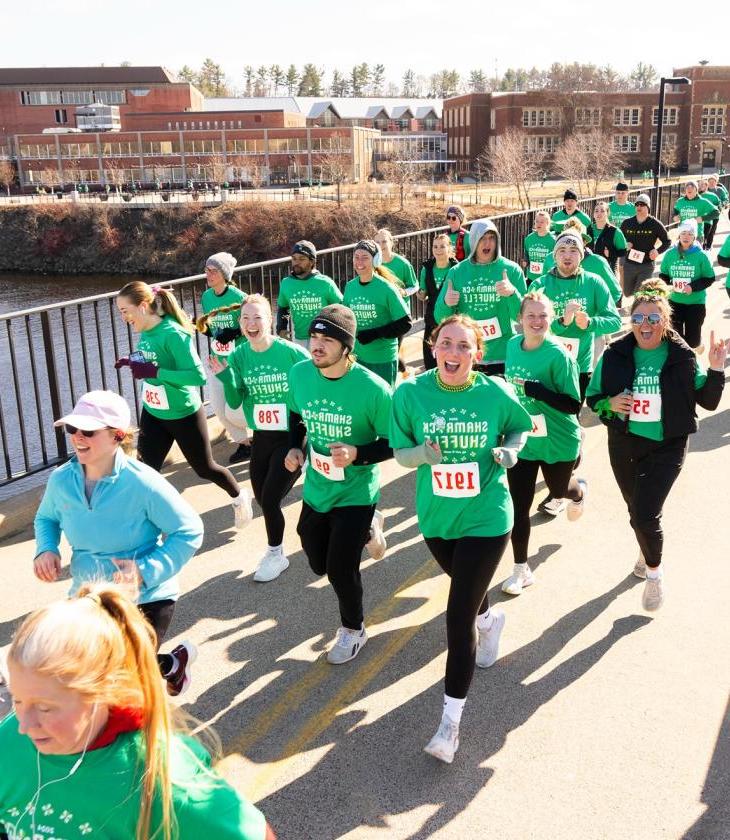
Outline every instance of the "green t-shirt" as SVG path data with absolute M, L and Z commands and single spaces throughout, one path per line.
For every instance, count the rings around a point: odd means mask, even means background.
M 721 184 L 719 182 L 715 189 L 709 187 L 708 191 L 712 192 L 718 196 L 720 200 L 721 206 L 727 205 L 729 199 L 729 195 L 727 189 Z
M 634 203 L 628 201 L 624 204 L 619 204 L 616 200 L 612 200 L 608 206 L 608 218 L 610 223 L 620 229 L 621 225 L 625 219 L 634 217 L 636 213 Z
M 685 196 L 681 197 L 676 203 L 674 207 L 674 215 L 678 215 L 681 221 L 700 218 L 705 219 L 711 219 L 715 209 L 714 205 L 705 198 L 698 194 L 694 199 L 689 199 Z M 698 238 L 703 235 L 704 225 L 702 221 L 697 221 Z
M 444 281 L 451 267 L 448 263 L 445 267 L 439 267 L 434 264 L 433 270 L 434 284 L 439 291 Z M 427 292 L 426 279 L 426 267 L 421 267 L 419 275 L 419 289 L 424 292 Z
M 220 313 L 212 317 L 208 322 L 209 333 L 211 338 L 210 353 L 220 359 L 228 357 L 236 347 L 246 340 L 242 335 L 231 342 L 223 345 L 214 339 L 215 334 L 222 329 L 239 326 L 241 308 L 224 313 Z M 234 305 L 242 305 L 248 296 L 233 284 L 227 284 L 224 291 L 221 295 L 217 295 L 212 288 L 206 289 L 201 298 L 201 306 L 204 313 L 223 307 Z
M 567 221 L 572 218 L 578 219 L 587 229 L 591 222 L 590 217 L 584 212 L 577 208 L 572 214 L 568 214 L 563 208 L 552 215 L 551 226 L 551 231 L 557 233 L 561 233 Z
M 670 279 L 673 290 L 670 294 L 669 298 L 671 302 L 682 304 L 705 304 L 707 295 L 706 288 L 686 295 L 680 290 L 685 287 L 688 282 L 703 278 L 714 278 L 714 272 L 708 255 L 699 246 L 695 245 L 687 251 L 680 251 L 679 247 L 675 245 L 663 254 L 660 271 L 660 275 L 667 275 Z
M 727 236 L 719 252 L 718 256 L 725 258 L 730 258 L 730 236 Z M 730 272 L 729 270 L 726 279 L 726 287 L 730 289 Z
M 527 266 L 525 272 L 528 284 L 534 280 L 539 278 L 545 271 L 544 264 L 548 256 L 552 254 L 555 243 L 555 237 L 550 233 L 541 236 L 535 230 L 525 237 L 523 246 L 524 258 L 528 265 Z
M 0 826 L 12 838 L 45 837 L 68 840 L 87 840 L 90 836 L 107 840 L 133 840 L 140 809 L 144 764 L 140 732 L 121 734 L 108 746 L 87 752 L 75 772 L 69 775 L 80 755 L 40 755 L 41 788 L 34 819 L 27 808 L 38 792 L 37 752 L 30 738 L 19 733 L 17 717 L 13 713 L 0 723 L 0 753 L 4 767 L 0 777 Z M 172 836 L 178 840 L 199 840 L 202 836 L 221 840 L 265 840 L 266 822 L 260 811 L 245 800 L 215 773 L 209 771 L 210 757 L 200 744 L 189 738 L 174 736 L 171 743 L 172 811 L 177 830 Z M 160 802 L 153 802 L 149 836 L 162 836 Z
M 467 229 L 464 233 L 463 239 L 464 259 L 468 259 L 471 253 L 469 232 Z M 452 232 L 448 231 L 448 235 L 454 250 L 454 256 L 458 259 L 456 256 L 456 246 L 460 231 Z
M 572 357 L 576 358 L 580 373 L 591 372 L 593 359 L 593 336 L 613 333 L 621 328 L 621 320 L 614 302 L 604 281 L 596 275 L 588 272 L 581 268 L 576 276 L 566 278 L 560 277 L 557 273 L 551 272 L 538 279 L 532 286 L 533 291 L 542 290 L 553 303 L 555 311 L 555 319 L 552 324 L 552 332 L 566 348 Z M 560 321 L 566 306 L 571 301 L 579 301 L 590 319 L 586 330 L 581 329 L 573 322 L 566 327 Z M 578 347 L 571 339 L 578 339 Z
M 468 536 L 496 536 L 508 532 L 513 526 L 513 507 L 508 488 L 505 468 L 495 463 L 491 450 L 500 445 L 503 435 L 528 431 L 532 428 L 531 418 L 519 403 L 512 386 L 497 378 L 477 373 L 472 387 L 460 392 L 446 392 L 437 384 L 436 370 L 430 370 L 399 385 L 394 394 L 389 440 L 394 449 L 407 448 L 422 444 L 426 438 L 439 444 L 442 452 L 442 463 L 434 466 L 423 464 L 417 468 L 416 507 L 420 529 L 424 537 L 452 539 Z
M 702 198 L 712 203 L 715 208 L 715 210 L 709 220 L 719 219 L 722 202 L 719 196 L 709 190 L 699 193 Z
M 404 289 L 410 290 L 416 288 L 418 284 L 413 266 L 406 258 L 399 254 L 394 254 L 391 262 L 383 263 L 383 267 L 388 269 L 398 278 Z
M 136 349 L 143 354 L 145 361 L 154 362 L 159 368 L 157 378 L 142 381 L 141 397 L 145 410 L 155 417 L 171 420 L 185 417 L 197 411 L 201 404 L 198 388 L 205 384 L 206 377 L 195 346 L 193 335 L 189 333 L 172 317 L 165 315 L 157 326 L 140 333 Z
M 294 366 L 289 374 L 289 408 L 301 415 L 307 430 L 307 451 L 308 463 L 304 479 L 303 500 L 318 512 L 326 512 L 335 507 L 375 504 L 379 496 L 380 472 L 378 464 L 366 465 L 350 465 L 339 471 L 332 463 L 329 443 L 342 442 L 358 447 L 388 436 L 391 399 L 391 390 L 384 380 L 356 362 L 345 375 L 338 379 L 327 379 L 309 359 Z
M 344 292 L 344 304 L 354 311 L 357 323 L 357 331 L 383 326 L 410 315 L 407 306 L 399 292 L 392 284 L 375 274 L 370 282 L 364 283 L 357 277 L 347 283 Z M 371 342 L 363 345 L 356 340 L 353 353 L 364 362 L 379 363 L 396 361 L 398 351 L 398 343 L 396 338 L 378 338 Z
M 289 308 L 294 336 L 297 340 L 307 340 L 309 336 L 309 328 L 312 321 L 322 308 L 328 305 L 342 302 L 342 295 L 333 281 L 328 277 L 316 271 L 304 278 L 298 278 L 290 275 L 282 279 L 276 306 Z
M 248 427 L 255 430 L 278 431 L 288 431 L 288 410 L 289 372 L 294 365 L 310 357 L 309 352 L 300 346 L 279 337 L 274 337 L 273 342 L 266 351 L 256 352 L 248 342 L 236 349 L 228 359 L 228 367 L 218 375 L 224 386 L 226 401 L 232 409 L 242 405 Z
M 507 345 L 505 377 L 513 385 L 521 404 L 533 419 L 533 427 L 525 445 L 519 455 L 520 459 L 544 461 L 550 463 L 573 461 L 577 458 L 580 442 L 580 431 L 578 419 L 574 414 L 567 414 L 540 400 L 525 396 L 523 384 L 516 379 L 537 381 L 553 392 L 580 399 L 577 361 L 570 357 L 563 347 L 550 336 L 546 337 L 539 347 L 529 350 L 523 348 L 523 336 L 517 335 Z
M 656 348 L 649 351 L 636 346 L 633 351 L 635 370 L 632 393 L 633 397 L 632 411 L 629 416 L 628 429 L 630 433 L 657 441 L 663 441 L 663 410 L 660 383 L 660 374 L 669 354 L 669 345 L 665 340 Z M 602 394 L 601 378 L 603 358 L 597 365 L 587 391 L 587 396 L 593 396 Z M 701 389 L 705 383 L 707 375 L 697 362 L 695 366 L 695 390 Z
M 598 276 L 603 280 L 610 292 L 612 298 L 616 303 L 622 296 L 622 290 L 616 277 L 607 260 L 603 257 L 597 254 L 587 252 L 581 262 L 581 266 L 586 272 L 594 274 Z M 555 266 L 555 260 L 551 253 L 545 262 L 544 273 L 550 272 Z
M 438 324 L 452 314 L 461 313 L 471 317 L 482 325 L 485 341 L 484 362 L 500 362 L 504 360 L 507 342 L 515 333 L 515 325 L 522 298 L 526 291 L 525 278 L 520 266 L 502 256 L 490 263 L 481 264 L 466 260 L 453 267 L 441 287 L 434 311 L 434 318 Z M 498 296 L 495 284 L 502 279 L 505 270 L 508 279 L 515 287 L 515 293 L 507 297 Z M 444 302 L 449 280 L 453 285 L 453 289 L 461 294 L 457 306 L 450 307 Z

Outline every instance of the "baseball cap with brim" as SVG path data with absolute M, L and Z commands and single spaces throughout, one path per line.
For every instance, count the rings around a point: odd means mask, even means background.
M 649 196 L 646 194 L 639 194 L 634 201 L 634 205 L 640 204 L 644 204 L 645 206 L 650 207 L 651 203 Z
M 117 393 L 110 391 L 97 390 L 86 393 L 78 400 L 71 413 L 54 422 L 54 426 L 58 427 L 68 424 L 84 431 L 93 431 L 107 428 L 127 430 L 131 423 L 131 412 L 125 399 Z

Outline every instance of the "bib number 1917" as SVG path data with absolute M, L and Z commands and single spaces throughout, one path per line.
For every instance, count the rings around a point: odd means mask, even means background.
M 433 465 L 431 469 L 432 475 L 432 491 L 435 496 L 462 498 L 477 496 L 480 492 L 479 469 L 479 464 L 475 462 L 458 464 L 445 464 Z

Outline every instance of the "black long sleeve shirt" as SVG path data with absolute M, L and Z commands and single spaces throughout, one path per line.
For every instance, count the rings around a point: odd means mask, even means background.
M 654 262 L 649 256 L 649 252 L 656 247 L 657 239 L 661 243 L 657 250 L 659 254 L 667 250 L 671 244 L 667 231 L 663 224 L 650 214 L 644 222 L 639 222 L 636 216 L 625 219 L 621 226 L 621 230 L 625 237 L 629 248 L 644 252 L 643 264 L 653 264 Z

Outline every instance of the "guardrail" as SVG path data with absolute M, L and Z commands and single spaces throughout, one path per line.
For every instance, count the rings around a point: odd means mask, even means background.
M 140 414 L 139 394 L 127 371 L 114 370 L 114 360 L 129 353 L 133 347 L 131 329 L 116 315 L 115 294 L 111 293 L 0 315 L 0 369 L 4 371 L 0 393 L 0 487 L 63 462 L 69 456 L 65 434 L 52 426 L 54 419 L 68 412 L 81 394 L 95 388 L 112 388 L 125 396 Z M 275 303 L 281 279 L 289 273 L 289 257 L 240 266 L 234 270 L 239 284 L 246 293 L 261 292 Z M 535 209 L 492 217 L 501 235 L 503 253 L 510 259 L 520 259 L 523 240 L 533 227 Z M 333 278 L 341 288 L 353 276 L 352 255 L 354 244 L 319 251 L 318 269 Z M 431 253 L 432 237 L 446 228 L 439 227 L 395 236 L 398 251 L 417 268 Z M 199 274 L 170 281 L 184 309 L 195 318 L 199 314 L 199 300 L 205 288 L 205 275 Z M 670 226 L 672 208 L 681 191 L 679 184 L 661 186 L 653 199 L 658 219 Z M 411 303 L 414 319 L 422 318 L 422 304 L 413 297 Z M 580 202 L 582 209 L 591 214 L 598 197 Z M 207 353 L 207 340 L 197 334 L 198 351 Z M 653 194 L 652 188 L 633 191 Z M 722 176 L 726 187 L 730 181 L 730 176 Z

